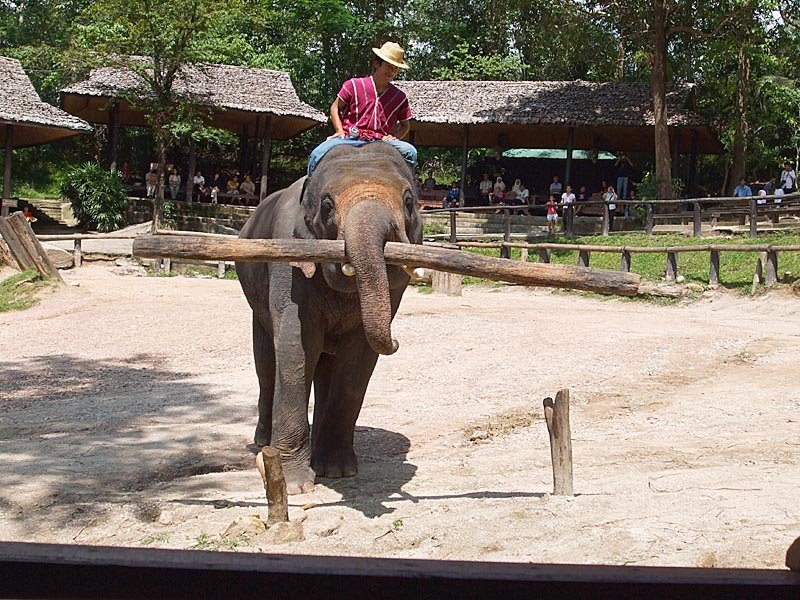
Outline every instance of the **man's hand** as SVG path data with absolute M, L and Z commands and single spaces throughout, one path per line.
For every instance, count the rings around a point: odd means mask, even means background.
M 333 134 L 327 138 L 328 140 L 338 138 L 344 138 L 346 137 L 344 133 L 345 132 L 338 132 Z
M 382 137 L 383 142 L 384 141 L 390 141 L 397 140 L 398 138 L 392 135 L 386 135 Z

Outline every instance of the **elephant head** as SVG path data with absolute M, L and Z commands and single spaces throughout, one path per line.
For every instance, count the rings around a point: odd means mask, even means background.
M 392 339 L 390 327 L 392 317 L 391 290 L 404 289 L 409 279 L 401 267 L 385 264 L 383 249 L 386 242 L 421 243 L 422 229 L 418 206 L 418 195 L 412 170 L 395 149 L 387 144 L 375 142 L 361 147 L 342 145 L 331 149 L 306 182 L 301 199 L 306 230 L 309 237 L 344 240 L 347 254 L 356 276 L 346 276 L 338 264 L 322 265 L 322 273 L 327 284 L 337 292 L 358 293 L 366 337 L 371 347 L 379 354 L 393 354 L 399 345 Z

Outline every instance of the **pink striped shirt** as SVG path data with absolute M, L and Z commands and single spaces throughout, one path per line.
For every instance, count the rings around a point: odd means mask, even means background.
M 346 135 L 349 135 L 350 128 L 354 126 L 363 132 L 368 132 L 382 136 L 390 135 L 397 122 L 411 119 L 412 115 L 409 103 L 405 93 L 390 83 L 388 88 L 379 96 L 372 76 L 367 77 L 350 79 L 345 82 L 336 96 L 347 105 L 342 114 L 342 124 Z

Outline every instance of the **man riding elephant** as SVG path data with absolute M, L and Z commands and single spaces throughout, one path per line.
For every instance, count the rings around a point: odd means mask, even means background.
M 280 451 L 289 494 L 313 491 L 315 477 L 353 476 L 358 471 L 353 442 L 356 421 L 379 354 L 391 354 L 399 347 L 391 334 L 391 323 L 409 279 L 403 268 L 385 264 L 383 250 L 386 242 L 421 243 L 422 228 L 418 205 L 418 193 L 412 168 L 390 144 L 373 143 L 357 145 L 338 145 L 330 149 L 311 175 L 264 199 L 243 228 L 241 238 L 329 239 L 344 240 L 348 262 L 344 264 L 282 263 L 236 263 L 241 286 L 253 311 L 253 346 L 260 391 L 256 445 L 270 445 Z M 315 400 L 312 430 L 309 426 L 307 412 L 312 382 Z
M 398 150 L 405 160 L 414 168 L 417 161 L 417 152 L 414 146 L 402 140 L 410 129 L 409 121 L 412 117 L 411 109 L 405 93 L 391 83 L 400 68 L 407 69 L 403 49 L 395 42 L 386 42 L 379 48 L 373 48 L 372 76 L 350 79 L 343 84 L 330 108 L 330 117 L 335 133 L 313 150 L 309 158 L 308 175 L 312 174 L 318 163 L 332 147 L 343 144 L 359 146 L 378 141 L 386 142 Z

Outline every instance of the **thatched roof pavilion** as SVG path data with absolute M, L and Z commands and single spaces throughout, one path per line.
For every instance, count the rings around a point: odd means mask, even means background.
M 18 60 L 0 56 L 0 80 L 3 84 L 0 88 L 0 142 L 5 148 L 3 198 L 8 199 L 10 194 L 12 148 L 43 144 L 92 130 L 91 126 L 81 119 L 67 113 L 41 100 Z
M 300 100 L 287 73 L 278 71 L 219 64 L 198 64 L 186 67 L 176 81 L 176 89 L 179 94 L 204 109 L 209 125 L 239 133 L 248 128 L 251 136 L 283 140 L 288 139 L 327 120 L 321 112 Z M 109 124 L 112 105 L 119 106 L 119 123 L 125 125 L 147 126 L 144 115 L 130 106 L 123 98 L 144 88 L 144 83 L 134 71 L 121 67 L 101 67 L 92 70 L 88 79 L 69 86 L 60 91 L 64 109 L 91 122 Z
M 567 148 L 572 134 L 571 148 L 653 152 L 654 146 L 654 124 L 650 86 L 643 83 L 599 83 L 575 81 L 401 81 L 396 83 L 409 97 L 414 115 L 411 126 L 415 144 L 422 146 L 463 146 L 466 127 L 469 147 Z M 672 143 L 678 142 L 678 152 L 720 153 L 723 147 L 701 116 L 695 112 L 694 85 L 685 84 L 672 87 L 667 93 L 667 110 Z

